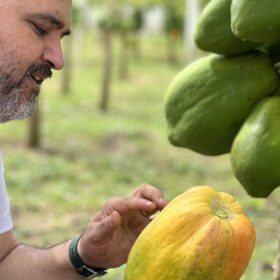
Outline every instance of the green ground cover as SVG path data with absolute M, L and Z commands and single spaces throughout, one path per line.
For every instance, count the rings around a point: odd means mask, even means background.
M 18 121 L 1 125 L 0 142 L 5 168 L 7 185 L 10 198 L 16 234 L 24 242 L 42 246 L 49 246 L 75 236 L 84 228 L 90 218 L 109 197 L 127 195 L 139 184 L 146 182 L 156 186 L 162 190 L 169 200 L 195 185 L 209 185 L 219 191 L 229 192 L 236 197 L 256 226 L 257 243 L 253 258 L 242 280 L 272 279 L 272 272 L 269 267 L 276 259 L 277 237 L 278 228 L 277 217 L 278 207 L 276 198 L 280 191 L 275 191 L 269 199 L 253 199 L 247 195 L 232 174 L 228 155 L 216 157 L 206 157 L 184 149 L 175 148 L 169 144 L 166 135 L 166 125 L 163 112 L 163 97 L 167 87 L 175 74 L 183 68 L 184 64 L 173 66 L 168 65 L 165 60 L 165 38 L 155 37 L 142 40 L 142 57 L 138 59 L 131 59 L 129 79 L 122 82 L 118 77 L 118 44 L 115 50 L 115 64 L 113 74 L 113 85 L 109 111 L 104 114 L 97 108 L 99 97 L 102 63 L 102 48 L 99 36 L 87 36 L 84 47 L 76 49 L 74 73 L 70 95 L 65 96 L 60 92 L 61 74 L 56 73 L 53 79 L 47 82 L 40 96 L 42 144 L 40 150 L 33 150 L 26 147 L 28 121 Z M 103 279 L 117 280 L 123 279 L 124 267 L 112 270 Z

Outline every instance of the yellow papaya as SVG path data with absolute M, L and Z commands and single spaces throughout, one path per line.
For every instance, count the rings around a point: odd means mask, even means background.
M 194 35 L 194 38 L 197 46 L 202 50 L 215 53 L 229 55 L 245 52 L 249 50 L 253 49 L 260 44 L 242 40 L 233 35 L 231 28 L 231 18 L 230 14 L 231 4 L 231 0 L 212 0 L 205 8 L 202 12 L 199 18 Z
M 254 197 L 268 197 L 274 189 L 280 186 L 280 172 L 279 174 L 280 159 L 280 96 L 266 97 L 258 104 L 245 122 L 236 137 L 234 141 L 231 153 L 231 162 L 234 173 L 237 178 L 248 193 L 250 195 Z
M 211 280 L 239 280 L 247 267 L 255 245 L 255 231 L 252 222 L 246 217 L 240 204 L 230 194 L 218 192 L 207 186 L 193 188 L 176 197 L 162 211 L 142 232 L 134 244 L 128 258 L 125 275 L 125 280 L 200 280 L 204 279 Z
M 168 126 L 168 136 L 171 143 L 176 146 L 187 148 L 199 153 L 207 155 L 218 155 L 230 152 L 232 143 L 240 127 L 259 100 L 273 92 L 279 84 L 279 78 L 269 56 L 259 51 L 255 51 L 233 56 L 223 56 L 213 54 L 198 60 L 187 67 L 176 76 L 169 87 L 165 96 L 164 103 L 165 114 Z
M 280 1 L 270 0 L 232 0 L 231 11 L 231 27 L 234 35 L 241 39 L 261 43 L 274 41 L 279 40 L 280 36 Z

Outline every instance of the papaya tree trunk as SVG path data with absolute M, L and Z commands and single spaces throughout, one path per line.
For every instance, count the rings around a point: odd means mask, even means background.
M 39 102 L 37 97 L 37 109 L 33 116 L 29 119 L 29 133 L 28 142 L 28 146 L 32 148 L 38 148 L 40 145 L 40 117 Z
M 111 81 L 112 61 L 112 36 L 111 31 L 105 29 L 103 33 L 104 45 L 104 65 L 102 88 L 101 92 L 100 109 L 103 111 L 107 111 L 110 92 Z
M 134 34 L 131 34 L 130 37 L 131 43 L 131 48 L 133 55 L 133 56 L 135 59 L 139 59 L 142 58 L 142 44 L 141 35 L 138 33 Z
M 280 232 L 279 230 L 278 241 L 278 249 L 276 262 L 274 268 L 274 278 L 272 279 L 276 280 L 280 280 Z M 280 224 L 280 211 L 278 214 L 279 226 Z
M 63 70 L 62 77 L 62 92 L 65 94 L 69 93 L 70 89 L 71 82 L 72 64 L 72 49 L 73 43 L 71 35 L 69 38 L 65 39 L 64 50 L 65 65 Z
M 167 59 L 168 63 L 173 64 L 178 63 L 178 49 L 177 40 L 178 42 L 177 36 L 180 36 L 176 33 L 177 31 L 173 30 L 175 31 L 170 31 L 167 35 Z
M 124 80 L 127 79 L 128 75 L 128 55 L 129 47 L 128 38 L 128 34 L 124 32 L 120 34 L 120 39 L 121 43 L 120 48 L 119 67 L 119 75 L 120 79 Z

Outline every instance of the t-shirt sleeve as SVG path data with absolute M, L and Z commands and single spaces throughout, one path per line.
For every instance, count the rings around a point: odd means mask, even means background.
M 10 208 L 9 201 L 7 193 L 6 188 L 4 177 L 4 170 L 1 158 L 1 153 L 0 156 L 0 234 L 3 233 L 4 233 L 12 229 L 13 227 L 10 211 Z

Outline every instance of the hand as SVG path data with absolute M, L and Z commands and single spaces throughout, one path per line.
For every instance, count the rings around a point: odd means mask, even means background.
M 147 184 L 143 184 L 134 190 L 129 196 L 109 199 L 99 212 L 91 220 L 81 238 L 78 244 L 78 251 L 83 261 L 87 264 L 95 267 L 108 268 L 114 268 L 126 263 L 128 255 L 136 239 L 141 232 L 152 220 L 149 216 L 164 208 L 167 204 L 162 194 L 158 189 Z

